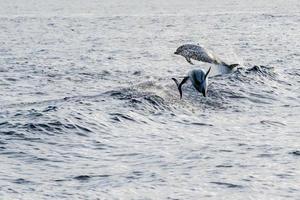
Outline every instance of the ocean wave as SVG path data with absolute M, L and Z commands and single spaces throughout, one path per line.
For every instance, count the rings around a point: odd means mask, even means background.
M 132 107 L 138 110 L 147 111 L 151 113 L 161 111 L 171 111 L 175 109 L 205 109 L 220 110 L 229 109 L 242 110 L 254 104 L 270 104 L 273 102 L 278 100 L 278 94 L 272 86 L 278 84 L 282 84 L 279 79 L 278 76 L 273 67 L 259 66 L 255 66 L 250 68 L 239 68 L 231 74 L 226 74 L 221 76 L 209 77 L 208 96 L 206 98 L 196 91 L 190 83 L 183 86 L 183 99 L 180 101 L 178 91 L 172 80 L 168 80 L 157 78 L 158 81 L 147 81 L 136 84 L 126 88 L 121 88 L 106 92 L 105 94 L 115 99 L 120 100 L 124 103 L 125 106 Z

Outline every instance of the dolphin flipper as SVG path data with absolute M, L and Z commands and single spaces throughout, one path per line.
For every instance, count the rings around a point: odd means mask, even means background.
M 211 69 L 211 66 L 206 73 L 205 76 L 204 81 L 205 81 Z
M 178 88 L 180 95 L 180 99 L 182 99 L 182 89 L 181 88 L 184 83 L 186 83 L 186 81 L 190 78 L 188 77 L 184 77 L 182 81 L 181 82 L 180 84 L 177 80 L 178 79 L 172 78 L 172 79 L 176 84 Z
M 192 63 L 191 59 L 189 57 L 185 57 L 187 62 L 193 65 L 195 64 L 193 63 Z

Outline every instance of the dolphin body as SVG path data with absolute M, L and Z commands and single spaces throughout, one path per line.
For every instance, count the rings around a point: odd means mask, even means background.
M 207 95 L 208 77 L 207 77 L 210 71 L 211 67 L 210 67 L 208 71 L 205 74 L 204 70 L 200 69 L 194 69 L 190 71 L 189 70 L 188 76 L 184 77 L 182 81 L 179 83 L 177 79 L 173 78 L 172 79 L 176 84 L 180 94 L 180 99 L 182 99 L 182 85 L 188 81 L 186 80 L 190 80 L 197 91 L 203 94 L 204 97 L 208 96 Z
M 223 61 L 215 55 L 210 51 L 198 45 L 190 44 L 185 44 L 179 47 L 178 47 L 174 54 L 183 56 L 187 61 L 188 62 L 193 65 L 192 61 L 190 60 L 192 59 L 200 61 L 214 64 L 218 65 L 222 65 L 232 69 L 240 64 L 228 64 Z

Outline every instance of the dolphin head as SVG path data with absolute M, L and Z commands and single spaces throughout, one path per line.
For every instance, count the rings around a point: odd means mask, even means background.
M 180 55 L 180 52 L 182 51 L 178 51 L 178 48 L 174 53 L 174 54 L 179 55 Z
M 174 53 L 174 54 L 178 55 L 182 55 L 182 53 L 185 49 L 185 47 L 183 46 L 179 46 L 181 47 L 178 47 Z

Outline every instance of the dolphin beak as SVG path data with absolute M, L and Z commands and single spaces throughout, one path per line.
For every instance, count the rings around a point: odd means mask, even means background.
M 177 55 L 178 53 L 179 52 L 175 52 L 173 53 Z

